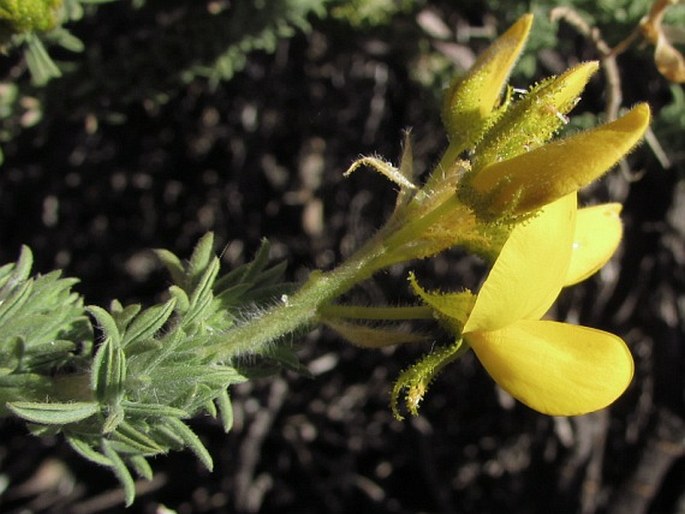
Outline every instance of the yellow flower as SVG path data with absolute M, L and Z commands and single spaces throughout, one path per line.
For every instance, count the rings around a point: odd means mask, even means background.
M 514 397 L 535 410 L 549 415 L 580 415 L 606 407 L 625 391 L 633 376 L 633 360 L 624 342 L 617 336 L 600 330 L 540 319 L 546 313 L 564 286 L 581 280 L 600 268 L 612 254 L 620 239 L 621 229 L 615 204 L 577 211 L 575 192 L 544 207 L 536 217 L 515 227 L 476 297 L 469 293 L 441 294 L 426 292 L 414 282 L 414 289 L 446 322 L 457 330 L 495 381 Z
M 567 123 L 566 115 L 576 104 L 586 84 L 599 67 L 597 62 L 582 63 L 557 76 L 547 78 L 526 91 L 513 93 L 511 88 L 501 99 L 510 71 L 523 48 L 532 24 L 532 15 L 525 15 L 491 45 L 479 58 L 471 70 L 447 91 L 442 112 L 443 120 L 450 142 L 440 165 L 427 184 L 430 190 L 437 189 L 436 185 L 465 151 L 469 150 L 469 163 L 460 167 L 466 170 L 457 187 L 457 196 L 483 219 L 510 218 L 516 220 L 588 184 L 602 175 L 637 144 L 647 129 L 650 119 L 650 110 L 646 104 L 640 104 L 617 121 L 553 142 L 548 142 L 559 129 Z
M 640 104 L 618 120 L 544 145 L 506 160 L 491 163 L 475 171 L 468 181 L 468 188 L 482 199 L 488 211 L 521 214 L 534 210 L 563 196 L 576 191 L 600 177 L 631 149 L 641 139 L 649 124 L 650 110 L 647 104 Z

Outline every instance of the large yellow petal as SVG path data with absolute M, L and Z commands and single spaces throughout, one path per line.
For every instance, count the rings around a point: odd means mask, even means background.
M 624 392 L 632 379 L 634 366 L 631 354 L 622 339 L 612 334 L 591 328 L 550 321 L 521 321 L 505 329 L 493 332 L 480 332 L 468 335 L 467 340 L 490 375 L 502 388 L 526 405 L 544 414 L 565 416 L 586 414 L 608 406 Z
M 573 237 L 575 229 L 576 197 L 575 193 L 546 206 L 536 217 L 516 226 L 506 242 L 478 294 L 473 310 L 464 327 L 464 333 L 485 330 L 497 330 L 521 319 L 538 319 L 549 309 L 562 288 L 569 264 Z
M 487 200 L 487 211 L 496 212 L 526 213 L 583 187 L 602 175 L 622 157 L 641 139 L 649 124 L 650 110 L 647 104 L 640 104 L 631 111 L 616 121 L 574 135 L 565 139 L 555 141 L 513 158 L 489 164 L 475 173 L 469 182 L 470 189 Z
M 621 203 L 603 204 L 577 210 L 576 226 L 570 263 L 564 286 L 569 286 L 584 280 L 596 272 L 609 260 L 616 250 L 622 237 L 623 227 L 619 215 L 621 211 Z

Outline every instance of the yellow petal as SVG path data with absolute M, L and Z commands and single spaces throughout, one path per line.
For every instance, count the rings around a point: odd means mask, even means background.
M 619 215 L 621 211 L 621 204 L 620 203 L 603 204 L 577 210 L 576 226 L 570 263 L 564 285 L 569 286 L 584 280 L 599 270 L 609 260 L 616 250 L 622 237 L 623 229 Z
M 493 212 L 510 212 L 514 214 L 526 213 L 583 187 L 602 175 L 633 147 L 642 137 L 648 126 L 650 118 L 650 108 L 643 102 L 618 120 L 574 135 L 565 139 L 555 141 L 511 159 L 491 164 L 474 174 L 469 183 L 471 190 L 487 199 L 488 209 Z
M 565 416 L 585 414 L 604 408 L 617 399 L 627 388 L 632 378 L 634 365 L 631 354 L 622 339 L 612 334 L 591 328 L 550 321 L 521 321 L 500 331 L 470 334 L 467 339 L 481 362 L 491 376 L 501 387 L 523 403 L 544 414 Z
M 464 327 L 464 333 L 479 331 L 497 330 L 522 319 L 538 319 L 549 309 L 561 290 L 569 264 L 575 227 L 576 195 L 572 194 L 546 206 L 537 216 L 515 227 L 502 249 L 478 295 L 473 310 Z
M 456 81 L 445 94 L 442 113 L 445 127 L 452 143 L 464 148 L 472 145 L 482 129 L 486 119 L 497 105 L 512 68 L 521 52 L 531 28 L 533 17 L 530 13 L 523 16 L 493 43 L 488 48 L 477 60 L 466 76 Z

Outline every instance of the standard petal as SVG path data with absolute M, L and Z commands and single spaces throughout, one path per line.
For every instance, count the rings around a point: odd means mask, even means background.
M 586 414 L 606 407 L 618 398 L 628 386 L 632 378 L 634 367 L 632 356 L 623 340 L 612 334 L 591 328 L 550 321 L 521 321 L 500 331 L 469 334 L 467 340 L 490 375 L 501 387 L 524 404 L 544 414 L 566 416 Z
M 616 250 L 622 238 L 623 228 L 619 215 L 621 211 L 621 204 L 611 203 L 580 209 L 577 214 L 575 234 L 573 242 L 571 259 L 564 285 L 569 286 L 584 280 L 599 270 L 609 260 Z
M 487 209 L 492 212 L 510 212 L 514 214 L 522 214 L 536 209 L 560 197 L 576 191 L 601 176 L 632 148 L 641 139 L 649 124 L 650 110 L 647 104 L 640 104 L 616 121 L 574 135 L 562 140 L 557 140 L 508 160 L 493 163 L 476 172 L 468 183 L 475 194 L 482 196 L 488 204 Z
M 575 229 L 576 197 L 575 193 L 546 206 L 536 217 L 516 226 L 506 242 L 478 294 L 473 310 L 464 327 L 464 333 L 485 330 L 497 330 L 521 319 L 538 319 L 549 309 L 561 290 L 569 264 L 573 237 Z

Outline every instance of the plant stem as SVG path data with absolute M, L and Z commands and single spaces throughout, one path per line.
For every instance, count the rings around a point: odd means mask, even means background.
M 455 195 L 451 195 L 434 209 L 416 218 L 386 224 L 363 246 L 339 267 L 327 272 L 315 271 L 295 294 L 289 297 L 283 297 L 280 303 L 254 318 L 227 331 L 202 349 L 203 356 L 212 356 L 219 360 L 228 360 L 237 355 L 248 353 L 259 353 L 268 345 L 283 336 L 309 326 L 317 317 L 321 308 L 379 270 L 395 264 L 426 256 L 421 250 L 426 247 L 431 248 L 430 253 L 436 253 L 444 249 L 431 244 L 423 238 L 429 227 L 461 206 Z M 451 240 L 449 246 L 457 245 L 459 241 Z M 459 227 L 454 227 L 455 233 L 459 233 Z
M 230 330 L 202 349 L 203 355 L 212 356 L 220 360 L 227 360 L 236 355 L 247 353 L 258 353 L 271 343 L 281 337 L 310 325 L 317 316 L 320 307 L 327 304 L 373 274 L 379 268 L 373 265 L 383 253 L 384 248 L 381 231 L 344 263 L 329 272 L 314 271 L 298 291 L 290 297 L 283 297 L 281 303 L 271 308 L 259 316 Z

